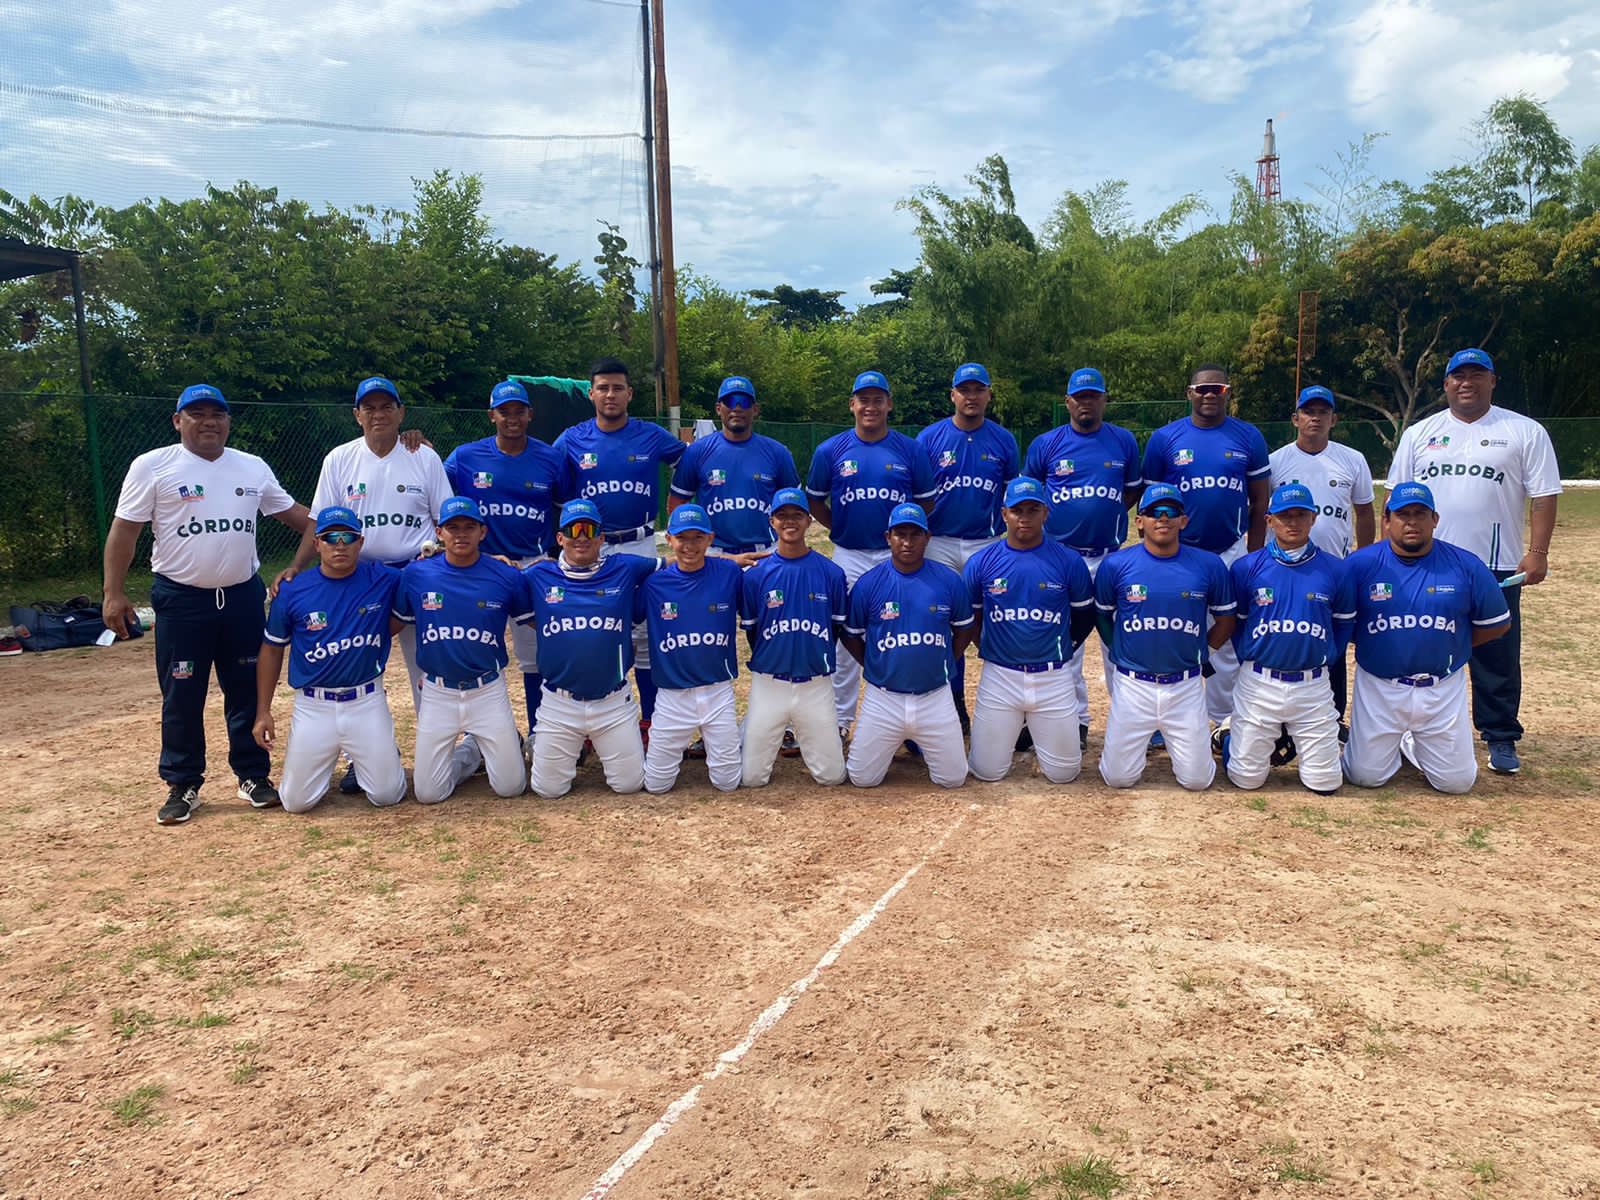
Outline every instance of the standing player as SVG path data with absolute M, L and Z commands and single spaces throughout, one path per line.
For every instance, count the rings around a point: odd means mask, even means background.
M 1142 472 L 1145 484 L 1168 483 L 1178 488 L 1183 500 L 1186 522 L 1182 542 L 1220 556 L 1226 565 L 1264 544 L 1266 507 L 1271 492 L 1269 452 L 1258 428 L 1227 414 L 1232 389 L 1225 368 L 1207 363 L 1194 371 L 1187 390 L 1192 414 L 1156 429 L 1146 447 Z M 1211 720 L 1218 723 L 1230 715 L 1238 664 L 1231 643 L 1214 644 L 1210 664 L 1214 673 L 1205 683 L 1206 707 Z
M 701 506 L 684 503 L 669 516 L 668 537 L 675 561 L 644 579 L 638 589 L 636 619 L 645 619 L 657 668 L 657 705 L 645 761 L 645 787 L 652 793 L 666 793 L 675 783 L 684 752 L 698 731 L 703 740 L 710 781 L 718 790 L 731 791 L 739 787 L 742 753 L 735 709 L 733 682 L 739 672 L 736 640 L 742 572 L 732 558 L 706 558 L 713 536 L 710 518 Z
M 895 752 L 904 740 L 917 740 L 934 784 L 953 789 L 965 782 L 968 768 L 950 686 L 955 658 L 964 652 L 973 621 L 972 606 L 960 576 L 944 565 L 924 559 L 929 538 L 927 515 L 921 505 L 906 503 L 891 510 L 886 536 L 891 558 L 864 573 L 851 592 L 842 644 L 863 665 L 867 683 L 856 734 L 851 740 L 847 765 L 851 782 L 859 787 L 877 786 L 884 777 Z
M 972 774 L 985 782 L 1001 779 L 1010 771 L 1015 740 L 1026 722 L 1042 773 L 1053 783 L 1075 780 L 1081 768 L 1080 714 L 1068 662 L 1095 624 L 1094 592 L 1088 569 L 1078 553 L 1044 536 L 1049 509 L 1043 484 L 1029 476 L 1011 480 L 1004 494 L 1005 539 L 975 554 L 966 565 L 964 581 L 973 609 L 983 666 L 976 698 L 969 762 Z
M 1330 441 L 1331 431 L 1338 421 L 1334 394 L 1324 386 L 1309 386 L 1301 390 L 1291 419 L 1297 434 L 1295 441 L 1273 452 L 1270 457 L 1272 487 L 1295 483 L 1306 486 L 1317 503 L 1318 516 L 1311 529 L 1311 539 L 1321 552 L 1343 560 L 1355 549 L 1371 544 L 1375 536 L 1374 494 L 1370 469 L 1364 456 L 1356 449 Z M 1330 666 L 1333 703 L 1342 721 L 1347 705 L 1347 673 L 1342 653 Z
M 496 794 L 508 797 L 523 793 L 526 785 L 522 749 L 503 674 L 508 661 L 504 638 L 508 620 L 526 620 L 530 610 L 524 577 L 514 568 L 479 552 L 487 530 L 476 502 L 468 497 L 451 497 L 441 507 L 436 531 L 445 553 L 411 563 L 403 572 L 393 611 L 392 631 L 414 625 L 422 680 L 416 727 L 413 785 L 419 803 L 439 804 L 482 765 Z
M 1345 776 L 1360 787 L 1381 787 L 1395 775 L 1403 755 L 1421 769 L 1431 786 L 1444 793 L 1466 793 L 1478 775 L 1470 730 L 1465 676 L 1461 670 L 1478 648 L 1507 634 L 1512 622 L 1507 601 L 1489 569 L 1473 553 L 1435 538 L 1441 521 L 1430 489 L 1421 483 L 1404 482 L 1388 491 L 1385 509 L 1386 540 L 1358 551 L 1345 563 L 1345 577 L 1334 608 L 1339 617 L 1353 620 L 1356 664 L 1350 734 L 1342 759 Z
M 870 568 L 890 558 L 884 535 L 889 515 L 897 506 L 913 500 L 930 512 L 937 490 L 927 452 L 909 437 L 887 427 L 893 404 L 887 378 L 879 371 L 865 371 L 854 379 L 850 404 L 856 427 L 825 440 L 813 454 L 806 485 L 812 516 L 829 530 L 834 547 L 833 561 L 844 570 L 849 588 Z M 842 739 L 855 718 L 860 692 L 860 664 L 849 654 L 841 656 L 833 680 L 836 722 Z
M 1343 575 L 1343 559 L 1320 548 L 1314 541 L 1315 526 L 1321 521 L 1313 494 L 1303 483 L 1278 486 L 1270 498 L 1267 521 L 1272 535 L 1266 546 L 1234 562 L 1230 569 L 1239 620 L 1234 640 L 1240 668 L 1228 730 L 1224 759 L 1229 777 L 1240 788 L 1253 789 L 1264 784 L 1281 730 L 1286 729 L 1297 751 L 1301 783 L 1313 791 L 1329 795 L 1341 786 L 1337 714 L 1328 677 L 1333 663 L 1343 661 L 1344 637 L 1336 633 L 1332 607 Z
M 128 469 L 104 550 L 103 622 L 124 639 L 132 604 L 126 594 L 126 578 L 143 524 L 149 522 L 153 532 L 151 601 L 156 614 L 155 658 L 162 699 L 161 750 L 157 772 L 170 789 L 156 819 L 163 825 L 184 824 L 198 806 L 205 773 L 204 708 L 213 666 L 222 692 L 229 739 L 229 763 L 239 781 L 238 795 L 260 809 L 280 803 L 268 777 L 270 757 L 255 741 L 252 730 L 256 715 L 255 668 L 263 631 L 265 588 L 260 578 L 255 526 L 259 513 L 269 514 L 298 532 L 308 523 L 308 510 L 294 502 L 262 459 L 227 448 L 232 416 L 220 390 L 200 383 L 181 392 L 171 421 L 180 443 L 137 456 Z
M 645 782 L 644 751 L 638 709 L 625 683 L 632 660 L 637 588 L 662 562 L 631 553 L 604 555 L 600 509 L 590 500 L 569 500 L 561 507 L 558 525 L 559 558 L 537 562 L 525 570 L 545 676 L 540 721 L 532 735 L 530 785 L 542 798 L 557 799 L 569 791 L 587 738 L 600 756 L 608 785 L 617 793 L 636 793 Z
M 1229 572 L 1218 556 L 1181 541 L 1188 520 L 1181 491 L 1168 483 L 1146 487 L 1138 506 L 1137 523 L 1142 542 L 1109 555 L 1096 578 L 1096 600 L 1102 637 L 1110 647 L 1116 674 L 1099 772 L 1112 788 L 1136 784 L 1144 771 L 1148 740 L 1154 732 L 1163 732 L 1177 782 L 1188 790 L 1205 790 L 1216 777 L 1206 718 L 1203 672 L 1208 648 L 1214 652 L 1234 631 L 1236 606 Z
M 355 393 L 354 414 L 363 436 L 334 448 L 323 459 L 312 504 L 314 512 L 335 505 L 351 508 L 363 521 L 362 559 L 402 568 L 415 559 L 434 532 L 434 516 L 453 493 L 437 453 L 425 444 L 412 451 L 400 445 L 400 429 L 405 412 L 395 385 L 389 379 L 375 375 L 360 382 Z M 414 703 L 420 696 L 420 674 L 414 628 L 408 625 L 398 639 L 412 688 Z M 280 587 L 317 557 L 314 529 L 308 526 L 290 567 L 276 581 Z M 347 791 L 358 790 L 353 770 L 341 786 Z
M 1537 585 L 1546 578 L 1561 482 L 1549 434 L 1537 421 L 1492 404 L 1496 378 L 1492 358 L 1479 348 L 1457 351 L 1449 360 L 1444 385 L 1447 410 L 1418 422 L 1402 434 L 1387 480 L 1391 488 L 1398 481 L 1417 480 L 1435 489 L 1443 508 L 1438 531 L 1440 538 L 1477 556 L 1501 582 L 1518 575 L 1523 581 L 1503 589 L 1511 616 L 1510 632 L 1474 650 L 1471 665 L 1473 723 L 1490 750 L 1490 769 L 1507 775 L 1521 770 L 1516 745 L 1524 731 L 1519 719 L 1521 688 L 1520 639 L 1521 587 Z M 1523 549 L 1524 512 L 1528 513 L 1529 541 Z
M 929 518 L 930 539 L 926 556 L 960 574 L 972 555 L 996 541 L 1006 530 L 1000 507 L 1006 483 L 1020 474 L 1020 454 L 1014 434 L 985 418 L 993 395 L 988 371 L 981 363 L 964 363 L 955 370 L 950 388 L 954 414 L 923 429 L 915 439 L 932 462 L 937 493 Z M 964 658 L 957 658 L 952 691 L 963 733 L 970 727 L 964 684 Z
M 694 500 L 707 512 L 714 532 L 714 547 L 724 555 L 771 548 L 773 536 L 769 520 L 772 498 L 779 489 L 800 486 L 793 456 L 784 444 L 753 431 L 760 409 L 752 382 L 743 376 L 730 376 L 721 382 L 716 407 L 722 430 L 690 443 L 674 471 L 668 501 L 669 514 L 680 505 Z
M 407 783 L 382 682 L 391 646 L 391 614 L 401 577 L 399 570 L 360 558 L 361 519 L 346 507 L 328 507 L 317 514 L 315 529 L 320 564 L 283 585 L 272 602 L 257 667 L 257 715 L 253 729 L 256 742 L 270 753 L 277 736 L 270 706 L 288 656 L 290 685 L 298 692 L 280 783 L 284 810 L 297 813 L 316 807 L 326 793 L 337 758 L 344 752 L 359 769 L 368 799 L 374 806 L 391 806 L 403 799 Z
M 742 782 L 747 788 L 767 785 L 786 728 L 793 728 L 803 760 L 814 781 L 825 786 L 839 785 L 847 777 L 843 749 L 834 724 L 832 680 L 836 667 L 836 641 L 847 615 L 847 586 L 843 569 L 806 545 L 805 536 L 811 522 L 805 493 L 796 487 L 779 491 L 774 497 L 771 524 L 777 534 L 776 552 L 745 571 L 741 587 L 740 619 L 749 639 L 751 680 L 744 728 Z
M 511 379 L 495 385 L 490 394 L 489 415 L 496 434 L 455 448 L 444 461 L 444 471 L 454 492 L 477 500 L 487 528 L 482 545 L 483 553 L 507 559 L 521 568 L 549 555 L 554 547 L 553 508 L 562 470 L 562 458 L 546 444 L 528 436 L 532 408 L 525 387 Z M 534 631 L 527 625 L 511 626 L 511 644 L 522 674 L 531 734 L 542 695 Z
M 1104 420 L 1108 397 L 1104 378 L 1097 368 L 1081 368 L 1070 375 L 1065 398 L 1070 423 L 1038 436 L 1029 446 L 1024 473 L 1045 483 L 1050 505 L 1046 535 L 1081 554 L 1093 580 L 1106 555 L 1122 546 L 1128 532 L 1128 512 L 1140 493 L 1141 463 L 1134 434 Z M 1079 715 L 1080 751 L 1087 751 L 1088 698 L 1084 672 L 1083 647 L 1080 643 L 1071 665 Z M 1102 642 L 1101 657 L 1108 695 L 1112 686 L 1112 670 L 1108 647 Z
M 628 410 L 633 394 L 626 365 L 615 358 L 604 358 L 590 368 L 590 396 L 596 416 L 562 432 L 553 447 L 564 458 L 563 498 L 582 498 L 596 505 L 600 519 L 604 554 L 619 553 L 656 559 L 654 530 L 661 468 L 674 466 L 686 452 L 686 445 L 655 424 L 631 421 Z M 635 669 L 641 715 L 641 734 L 647 733 L 656 698 L 646 632 L 641 624 L 634 632 Z

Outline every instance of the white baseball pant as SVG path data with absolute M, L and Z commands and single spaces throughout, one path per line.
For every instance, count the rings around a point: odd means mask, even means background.
M 607 784 L 618 794 L 639 792 L 645 781 L 644 748 L 639 729 L 639 708 L 627 685 L 597 700 L 584 701 L 546 685 L 541 702 L 538 725 L 533 735 L 531 787 L 540 796 L 551 800 L 566 795 L 576 775 L 578 758 L 586 738 L 591 741 L 602 762 Z
M 1081 773 L 1081 754 L 1078 732 L 1080 713 L 1074 693 L 1070 664 L 1044 671 L 1023 672 L 990 662 L 983 663 L 973 712 L 969 761 L 972 776 L 987 782 L 1002 780 L 1011 770 L 1015 743 L 1025 722 L 1030 731 L 1041 772 L 1053 783 L 1069 783 Z
M 279 790 L 284 810 L 294 813 L 308 812 L 324 798 L 340 753 L 349 755 L 369 801 L 380 808 L 397 804 L 406 793 L 407 783 L 395 738 L 392 715 L 380 680 L 375 690 L 351 700 L 337 701 L 311 696 L 297 693 L 290 724 Z
M 659 794 L 671 790 L 678 776 L 683 755 L 698 730 L 703 741 L 710 782 L 720 791 L 733 791 L 741 784 L 742 748 L 736 715 L 733 683 L 729 681 L 686 689 L 659 689 L 644 766 L 644 784 L 647 791 Z
M 1259 789 L 1269 775 L 1271 755 L 1282 727 L 1286 725 L 1295 745 L 1299 777 L 1305 787 L 1321 793 L 1333 792 L 1342 785 L 1337 713 L 1333 706 L 1328 671 L 1324 668 L 1318 678 L 1293 681 L 1275 679 L 1248 660 L 1241 665 L 1234 693 L 1234 709 L 1229 722 L 1228 777 L 1238 788 Z
M 836 724 L 840 727 L 849 726 L 855 721 L 861 689 L 861 665 L 852 654 L 840 647 L 838 651 L 836 669 L 832 678 Z M 890 554 L 886 544 L 881 550 L 859 550 L 835 546 L 831 560 L 845 572 L 848 593 L 864 573 L 872 567 L 889 559 Z
M 1239 669 L 1237 654 L 1230 639 L 1219 649 L 1209 650 L 1209 661 L 1214 673 L 1205 683 L 1205 703 L 1207 715 L 1212 722 L 1219 722 L 1229 717 L 1233 709 L 1233 694 Z M 1225 565 L 1229 566 L 1246 553 L 1247 538 L 1240 538 L 1237 542 L 1219 555 Z M 1207 613 L 1207 630 L 1215 623 L 1214 617 Z
M 1078 724 L 1089 725 L 1088 692 L 1086 682 L 1085 667 L 1086 639 L 1069 661 L 1068 668 L 1073 677 L 1075 695 L 1078 708 Z M 1112 688 L 1113 669 L 1108 646 L 1099 639 L 1097 630 L 1092 636 L 1098 643 L 1106 687 L 1108 696 Z M 1106 553 L 1095 555 L 1083 555 L 1085 563 L 1089 570 L 1091 581 L 1096 579 L 1100 566 L 1105 561 Z
M 486 768 L 491 788 L 502 797 L 518 796 L 527 788 L 520 739 L 510 704 L 503 672 L 487 683 L 468 689 L 448 688 L 424 676 L 421 702 L 417 715 L 413 786 L 418 801 L 425 804 L 441 803 L 482 764 Z
M 1138 782 L 1144 772 L 1151 734 L 1161 730 L 1177 782 L 1187 790 L 1205 790 L 1215 779 L 1215 763 L 1210 747 L 1209 726 L 1206 714 L 1206 682 L 1198 675 L 1175 683 L 1163 684 L 1137 679 L 1118 670 L 1114 677 L 1110 709 L 1099 767 L 1102 778 L 1111 787 L 1129 787 Z
M 654 531 L 634 541 L 616 544 L 606 543 L 602 549 L 602 557 L 614 554 L 625 554 L 650 558 L 659 557 Z M 648 631 L 645 623 L 641 622 L 633 626 L 634 670 L 650 670 L 650 655 Z M 639 788 L 624 789 L 635 792 Z M 541 717 L 543 710 L 543 701 L 541 701 Z M 598 751 L 598 740 L 595 745 Z
M 1396 774 L 1403 753 L 1423 772 L 1430 785 L 1440 792 L 1458 794 L 1469 792 L 1478 776 L 1466 672 L 1460 669 L 1427 687 L 1415 687 L 1372 675 L 1355 666 L 1349 739 L 1343 754 L 1344 776 L 1360 787 L 1381 787 Z
M 931 537 L 925 552 L 927 558 L 947 566 L 961 574 L 968 561 L 973 555 L 1001 539 L 1004 535 L 993 535 L 981 538 L 963 538 L 941 535 Z
M 933 783 L 946 788 L 960 787 L 965 781 L 969 770 L 952 693 L 947 686 L 919 694 L 892 693 L 868 682 L 849 750 L 847 768 L 851 783 L 861 788 L 880 785 L 896 752 L 906 739 L 917 741 Z
M 743 736 L 742 784 L 746 787 L 763 787 L 769 783 L 786 728 L 793 729 L 806 768 L 815 782 L 828 787 L 842 784 L 846 778 L 845 760 L 833 709 L 833 688 L 831 676 L 816 676 L 802 683 L 780 680 L 769 674 L 751 672 Z

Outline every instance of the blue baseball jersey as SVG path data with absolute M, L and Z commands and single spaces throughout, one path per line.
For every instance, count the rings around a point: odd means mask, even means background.
M 562 458 L 549 446 L 531 437 L 522 453 L 510 456 L 499 449 L 493 436 L 456 447 L 444 461 L 444 470 L 455 493 L 477 501 L 488 529 L 480 548 L 484 553 L 520 559 L 549 554 L 555 545 L 553 510 L 562 476 Z
M 1110 615 L 1114 624 L 1110 655 L 1116 665 L 1137 672 L 1171 674 L 1203 666 L 1209 658 L 1206 639 L 1208 613 L 1223 617 L 1235 615 L 1236 607 L 1229 570 L 1216 554 L 1181 544 L 1175 556 L 1164 558 L 1153 554 L 1142 543 L 1123 548 L 1105 558 L 1096 577 L 1096 601 L 1099 611 Z
M 663 564 L 658 558 L 616 553 L 602 560 L 597 570 L 582 579 L 569 576 L 555 559 L 533 563 L 523 571 L 530 595 L 540 668 L 547 684 L 585 700 L 599 699 L 620 688 L 633 661 L 632 633 L 638 585 Z
M 1182 543 L 1220 554 L 1246 534 L 1249 527 L 1249 481 L 1270 477 L 1270 460 L 1264 437 L 1256 427 L 1229 415 L 1217 428 L 1202 428 L 1185 416 L 1156 430 L 1145 448 L 1142 475 L 1145 484 L 1165 482 L 1179 487 L 1189 520 L 1182 534 Z
M 1493 575 L 1478 557 L 1454 545 L 1435 540 L 1429 553 L 1416 559 L 1401 558 L 1386 539 L 1354 552 L 1345 562 L 1345 575 L 1336 600 L 1335 613 L 1354 621 L 1353 635 L 1357 664 L 1371 675 L 1389 679 L 1417 675 L 1447 676 L 1467 663 L 1471 655 L 1472 627 L 1492 627 L 1509 621 L 1508 603 Z
M 1107 551 L 1121 546 L 1128 532 L 1128 510 L 1123 498 L 1127 489 L 1137 489 L 1142 479 L 1142 467 L 1134 434 L 1118 426 L 1103 423 L 1094 433 L 1081 433 L 1068 424 L 1039 435 L 1029 446 L 1024 473 L 1041 481 L 1047 488 L 1051 506 L 1046 525 L 1046 535 L 1064 544 L 1085 551 Z
M 740 597 L 740 623 L 743 628 L 754 631 L 755 642 L 750 664 L 751 671 L 800 679 L 833 674 L 837 664 L 834 626 L 843 624 L 847 615 L 847 586 L 845 572 L 824 555 L 813 551 L 793 560 L 776 553 L 757 562 L 743 574 Z
M 878 564 L 863 574 L 851 591 L 846 631 L 865 638 L 866 650 L 864 673 L 870 683 L 895 693 L 920 694 L 947 686 L 954 669 L 954 629 L 972 624 L 972 605 L 961 577 L 945 565 L 926 559 L 914 573 L 902 573 L 891 560 Z
M 1094 605 L 1093 583 L 1084 560 L 1076 551 L 1047 539 L 1038 546 L 1019 550 L 1002 541 L 989 546 L 969 558 L 962 576 L 972 606 L 983 616 L 979 649 L 982 659 L 1013 667 L 1065 660 L 1071 655 L 1071 609 L 1086 609 Z
M 597 504 L 605 532 L 623 532 L 654 525 L 657 513 L 657 488 L 661 464 L 675 465 L 686 451 L 686 445 L 657 425 L 632 418 L 618 431 L 605 432 L 591 418 L 562 432 L 553 447 L 563 458 L 564 471 L 561 492 L 562 499 L 585 498 Z
M 730 441 L 721 430 L 690 444 L 677 465 L 671 483 L 671 491 L 682 499 L 695 501 L 705 508 L 712 524 L 715 546 L 725 549 L 771 546 L 774 537 L 769 520 L 772 499 L 777 489 L 800 486 L 796 464 L 788 448 L 774 439 L 757 434 L 742 442 Z
M 831 540 L 835 545 L 858 550 L 885 550 L 888 519 L 894 507 L 901 503 L 931 499 L 936 491 L 932 467 L 926 451 L 911 438 L 892 429 L 881 439 L 865 443 L 852 429 L 833 436 L 819 445 L 812 458 L 806 484 L 808 495 L 829 501 L 832 517 Z
M 417 663 L 424 674 L 441 678 L 449 685 L 460 684 L 504 668 L 508 661 L 505 637 L 507 621 L 525 621 L 530 611 L 524 577 L 514 568 L 482 554 L 470 567 L 455 567 L 441 554 L 412 562 L 404 568 L 393 608 L 394 616 L 416 627 Z
M 738 673 L 737 634 L 742 571 L 730 558 L 707 558 L 700 570 L 685 574 L 675 562 L 645 578 L 639 587 L 634 619 L 645 621 L 649 635 L 651 664 L 655 683 L 662 688 L 687 689 L 736 679 Z
M 985 420 L 975 431 L 963 431 L 950 417 L 922 429 L 915 440 L 928 455 L 934 474 L 937 497 L 928 523 L 932 535 L 974 539 L 988 537 L 1005 531 L 1001 510 L 1005 483 L 1020 474 L 1020 453 L 1014 434 L 992 420 Z
M 288 678 L 291 687 L 338 689 L 361 685 L 383 674 L 391 647 L 390 616 L 401 577 L 401 570 L 372 561 L 360 561 L 351 575 L 335 580 L 322 575 L 320 567 L 312 567 L 283 584 L 270 606 L 264 638 L 274 644 L 287 646 Z
M 1288 564 L 1273 558 L 1269 549 L 1263 548 L 1237 559 L 1230 568 L 1239 624 L 1232 640 L 1240 660 L 1281 671 L 1304 671 L 1329 664 L 1339 657 L 1345 644 L 1344 630 L 1336 627 L 1333 605 L 1343 578 L 1343 561 L 1336 556 L 1316 549 L 1300 563 Z

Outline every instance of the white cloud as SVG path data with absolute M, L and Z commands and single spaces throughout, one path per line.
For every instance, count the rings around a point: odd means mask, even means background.
M 1311 0 L 1204 0 L 1174 5 L 1169 15 L 1175 28 L 1193 30 L 1175 53 L 1157 48 L 1146 55 L 1148 74 L 1167 86 L 1209 103 L 1230 102 L 1246 92 L 1256 74 L 1314 53 L 1313 44 L 1304 38 L 1312 19 Z

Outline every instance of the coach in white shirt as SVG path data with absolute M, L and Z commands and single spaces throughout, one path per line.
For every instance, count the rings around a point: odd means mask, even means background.
M 165 826 L 186 823 L 199 804 L 206 763 L 204 709 L 213 668 L 222 691 L 229 738 L 229 764 L 239 781 L 239 795 L 257 809 L 277 806 L 280 798 L 268 778 L 269 754 L 255 742 L 256 667 L 264 626 L 265 586 L 260 578 L 256 531 L 258 514 L 269 514 L 297 531 L 310 528 L 309 512 L 290 497 L 262 458 L 227 448 L 232 413 L 219 389 L 198 383 L 181 392 L 172 421 L 180 442 L 136 457 L 128 469 L 104 551 L 103 620 L 119 637 L 126 637 L 131 606 L 125 580 L 143 524 L 150 523 L 153 532 L 151 601 L 155 612 L 155 659 L 162 696 L 161 748 L 158 771 L 170 792 L 156 819 Z
M 1308 487 L 1317 506 L 1317 516 L 1311 530 L 1311 541 L 1321 551 L 1343 560 L 1353 550 L 1371 544 L 1375 537 L 1374 487 L 1370 468 L 1364 456 L 1354 448 L 1331 441 L 1331 433 L 1338 420 L 1334 395 L 1328 388 L 1314 385 L 1301 389 L 1291 421 L 1296 430 L 1296 440 L 1270 454 L 1272 489 L 1291 483 Z M 1330 678 L 1333 701 L 1342 721 L 1346 709 L 1348 674 L 1342 657 L 1333 667 Z
M 1507 775 L 1521 769 L 1516 744 L 1524 732 L 1518 718 L 1521 690 L 1520 649 L 1520 587 L 1537 585 L 1546 578 L 1561 481 L 1549 434 L 1537 421 L 1491 404 L 1497 379 L 1491 357 L 1479 347 L 1458 350 L 1449 360 L 1443 385 L 1448 409 L 1411 426 L 1401 435 L 1386 486 L 1408 481 L 1426 483 L 1437 499 L 1441 516 L 1435 536 L 1479 556 L 1500 581 L 1523 574 L 1523 583 L 1504 589 L 1512 620 L 1509 634 L 1474 649 L 1470 664 L 1474 724 L 1489 748 L 1491 770 Z M 1529 540 L 1523 544 L 1524 513 L 1528 514 Z

